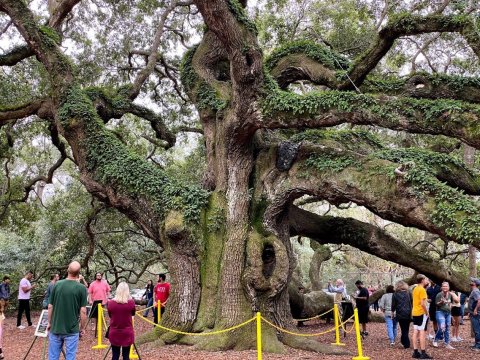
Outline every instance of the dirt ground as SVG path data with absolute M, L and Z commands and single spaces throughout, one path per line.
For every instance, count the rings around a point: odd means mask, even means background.
M 186 346 L 170 345 L 155 349 L 150 343 L 139 346 L 140 357 L 145 360 L 158 360 L 162 359 L 175 360 L 252 360 L 257 359 L 257 351 L 236 351 L 214 352 L 195 351 L 190 347 Z M 405 350 L 398 342 L 394 347 L 390 347 L 386 333 L 385 324 L 379 323 L 372 323 L 368 325 L 369 334 L 364 342 L 363 348 L 364 356 L 380 360 L 387 359 L 392 360 L 411 359 L 412 350 Z M 10 315 L 4 322 L 4 331 L 3 348 L 6 360 L 18 360 L 23 359 L 34 337 L 35 328 L 28 328 L 21 330 L 16 328 L 14 315 Z M 441 343 L 439 348 L 433 348 L 430 343 L 426 351 L 436 359 L 450 359 L 454 358 L 471 359 L 480 359 L 480 354 L 469 349 L 473 342 L 470 336 L 470 325 L 468 319 L 460 328 L 460 334 L 465 340 L 459 343 L 452 343 L 456 350 L 446 350 Z M 294 359 L 322 359 L 349 360 L 356 355 L 356 344 L 353 333 L 341 341 L 346 343 L 346 349 L 352 353 L 347 356 L 329 356 L 291 349 L 285 354 L 281 355 L 264 353 L 262 358 L 266 360 L 275 359 L 289 360 Z M 105 354 L 106 350 L 92 350 L 92 346 L 96 345 L 92 322 L 89 326 L 88 334 L 80 342 L 77 360 L 102 360 Z M 329 329 L 332 325 L 327 325 L 322 321 L 315 320 L 306 323 L 306 326 L 297 331 L 304 333 L 317 333 Z M 43 339 L 39 338 L 36 342 L 30 354 L 27 359 L 41 359 Z M 140 334 L 150 330 L 152 326 L 137 318 L 135 322 L 136 333 Z M 334 340 L 333 335 L 328 334 L 317 338 L 319 342 L 329 343 Z M 32 318 L 36 324 L 38 318 L 38 313 Z M 107 359 L 111 358 L 110 354 Z

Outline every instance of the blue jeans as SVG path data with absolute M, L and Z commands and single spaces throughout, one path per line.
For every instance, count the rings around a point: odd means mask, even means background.
M 475 334 L 475 347 L 480 349 L 480 314 L 478 314 L 475 316 L 474 317 L 473 313 L 470 313 L 471 324 L 474 332 Z
M 435 337 L 435 341 L 441 340 L 443 334 L 444 338 L 445 344 L 449 344 L 450 331 L 451 321 L 451 313 L 440 310 L 436 310 L 436 320 L 438 325 L 438 329 Z
M 145 310 L 143 316 L 146 317 L 147 317 L 150 310 L 152 310 L 152 314 L 154 311 L 154 309 L 148 309 L 149 307 L 153 305 L 153 297 L 149 299 L 148 298 L 148 302 L 146 306 L 147 310 Z
M 397 319 L 395 318 L 391 319 L 393 318 L 390 316 L 385 316 L 385 320 L 387 329 L 387 333 L 390 341 L 392 343 L 394 342 L 396 337 L 397 337 Z
M 49 333 L 49 344 L 48 348 L 49 360 L 59 360 L 63 345 L 64 343 L 65 347 L 66 356 L 65 360 L 75 360 L 78 346 L 79 338 L 79 333 L 64 335 L 60 335 Z

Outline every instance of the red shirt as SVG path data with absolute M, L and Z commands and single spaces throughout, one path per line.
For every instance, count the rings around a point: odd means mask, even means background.
M 157 305 L 158 300 L 160 300 L 162 308 L 163 306 L 164 308 L 164 304 L 167 300 L 169 296 L 170 290 L 170 284 L 166 282 L 162 283 L 157 283 L 154 289 L 155 299 L 155 308 Z
M 110 323 L 109 340 L 112 346 L 129 346 L 134 343 L 134 332 L 132 320 L 132 317 L 135 313 L 135 304 L 133 300 L 129 300 L 127 304 L 120 304 L 113 300 L 108 301 L 107 308 L 110 319 Z

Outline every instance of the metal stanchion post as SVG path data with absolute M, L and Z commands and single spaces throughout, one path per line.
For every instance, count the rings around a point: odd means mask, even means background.
M 360 329 L 358 314 L 358 309 L 354 309 L 355 329 L 357 341 L 358 355 L 358 356 L 352 358 L 352 360 L 368 360 L 371 358 L 363 356 L 362 344 L 361 340 Z
M 345 346 L 345 343 L 341 343 L 340 340 L 340 324 L 339 313 L 338 304 L 334 304 L 334 313 L 335 333 L 335 343 L 331 343 L 334 345 L 341 346 Z

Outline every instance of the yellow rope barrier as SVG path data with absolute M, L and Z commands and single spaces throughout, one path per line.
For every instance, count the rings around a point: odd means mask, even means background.
M 266 319 L 262 316 L 261 319 L 269 325 L 280 331 L 291 335 L 307 337 L 319 336 L 327 334 L 332 332 L 335 331 L 336 327 L 334 327 L 330 329 L 323 332 L 309 334 L 292 332 L 288 330 L 282 328 L 272 323 Z M 354 317 L 355 316 L 352 316 L 344 322 L 344 323 L 348 321 Z
M 292 319 L 295 321 L 307 321 L 322 317 L 323 316 L 333 311 L 335 309 L 333 308 L 321 314 L 317 315 L 316 316 L 304 319 Z
M 251 322 L 253 322 L 257 317 L 255 316 L 248 320 L 242 323 L 229 328 L 205 333 L 206 332 L 200 333 L 196 333 L 186 332 L 168 328 L 155 323 L 152 321 L 138 314 L 136 315 L 145 321 L 155 326 L 164 330 L 183 335 L 202 336 L 216 335 L 219 334 L 235 330 L 244 326 Z

